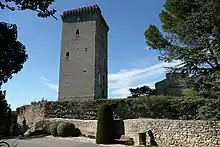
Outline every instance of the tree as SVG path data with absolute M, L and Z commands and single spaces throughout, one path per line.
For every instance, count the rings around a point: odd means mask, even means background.
M 1 90 L 1 86 L 8 81 L 8 79 L 12 78 L 12 75 L 18 73 L 23 67 L 24 62 L 27 60 L 26 48 L 25 47 L 21 42 L 17 41 L 17 29 L 16 25 L 6 24 L 8 23 L 1 22 L 0 25 L 0 107 L 0 128 L 1 126 L 0 132 L 4 135 L 8 135 L 10 127 L 10 120 L 11 110 L 5 98 L 6 96 L 6 92 Z
M 177 72 L 178 73 L 186 74 L 188 77 L 183 78 L 202 96 L 216 98 L 220 91 L 220 73 L 220 13 L 220 1 L 216 0 L 167 0 L 164 6 L 165 10 L 160 13 L 160 18 L 162 25 L 162 34 L 159 30 L 155 25 L 150 25 L 145 32 L 145 36 L 147 45 L 151 47 L 151 49 L 159 50 L 160 52 L 159 60 L 167 62 L 180 61 L 181 63 L 173 67 L 167 68 L 169 72 L 173 73 Z
M 0 22 L 0 75 L 0 90 L 2 85 L 2 84 L 7 82 L 9 80 L 8 79 L 12 78 L 12 75 L 19 72 L 23 67 L 24 62 L 27 60 L 28 56 L 26 53 L 26 49 L 24 45 L 21 42 L 17 41 L 18 32 L 17 31 L 17 26 L 14 24 L 9 24 L 4 22 Z M 50 5 L 55 1 L 53 0 L 33 0 L 35 1 L 29 0 L 2 0 L 4 1 L 0 1 L 0 8 L 3 9 L 8 9 L 12 11 L 18 10 L 20 11 L 25 10 L 29 10 L 36 11 L 39 17 L 43 17 L 43 18 L 51 16 L 55 18 L 56 20 L 56 17 L 52 16 L 55 14 L 56 10 L 54 9 L 50 10 L 48 9 Z
M 2 84 L 7 82 L 9 80 L 8 79 L 12 78 L 12 75 L 19 72 L 23 67 L 24 62 L 26 61 L 28 57 L 26 53 L 26 49 L 24 45 L 21 42 L 17 41 L 18 32 L 17 31 L 17 26 L 14 24 L 9 24 L 4 22 L 0 22 L 0 72 L 0 90 L 2 85 Z M 38 16 L 43 18 L 51 16 L 57 19 L 54 15 L 56 11 L 55 9 L 49 10 L 49 6 L 56 0 L 33 0 L 35 1 L 29 0 L 2 0 L 4 1 L 0 1 L 0 8 L 3 9 L 8 9 L 12 11 L 16 11 L 29 10 L 36 11 Z
M 12 78 L 12 75 L 18 73 L 23 67 L 23 65 L 26 61 L 28 57 L 25 46 L 20 42 L 17 39 L 18 34 L 17 30 L 17 26 L 14 24 L 9 24 L 5 22 L 0 22 L 0 134 L 3 133 L 6 135 L 5 133 L 9 132 L 8 129 L 10 124 L 9 122 L 11 114 L 11 111 L 10 106 L 5 99 L 5 91 L 1 90 L 3 84 L 7 82 L 8 80 Z M 53 10 L 49 10 L 49 6 L 55 1 L 53 0 L 3 0 L 1 1 L 0 2 L 0 9 L 8 9 L 12 11 L 16 11 L 29 10 L 35 11 L 39 17 L 45 18 L 51 16 L 57 19 L 54 15 L 56 11 L 57 10 L 51 9 Z
M 139 87 L 132 89 L 134 88 L 130 88 L 129 90 L 132 96 L 130 97 L 135 98 L 142 96 L 146 96 L 155 95 L 155 89 L 151 89 L 150 87 L 146 86 L 141 86 L 143 87 Z
M 10 129 L 10 120 L 11 112 L 10 105 L 8 105 L 7 101 L 5 99 L 5 92 L 0 91 L 0 135 L 9 135 Z
M 116 130 L 114 122 L 113 113 L 113 111 L 110 105 L 106 104 L 102 104 L 104 105 L 101 105 L 98 111 L 97 129 L 96 134 L 96 143 L 99 144 L 113 144 L 115 138 L 114 138 Z
M 5 8 L 10 10 L 13 11 L 20 10 L 18 11 L 29 10 L 37 12 L 37 16 L 45 18 L 51 16 L 56 19 L 58 19 L 53 15 L 57 12 L 56 11 L 55 9 L 50 10 L 49 7 L 55 0 L 2 0 L 4 1 L 0 1 L 0 7 L 1 9 L 5 9 Z
M 18 73 L 23 67 L 24 62 L 27 60 L 28 56 L 26 53 L 26 49 L 24 45 L 20 42 L 17 39 L 18 34 L 16 25 L 14 24 L 8 24 L 3 22 L 1 23 L 0 24 L 0 66 L 0 86 L 1 88 L 2 84 L 7 82 L 9 80 L 8 79 L 12 78 L 12 75 Z

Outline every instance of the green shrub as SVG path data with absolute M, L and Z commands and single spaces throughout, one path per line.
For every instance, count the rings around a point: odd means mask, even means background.
M 62 122 L 58 124 L 57 128 L 57 132 L 58 136 L 64 137 L 68 137 L 73 136 L 75 132 L 75 128 L 74 124 L 73 124 L 69 122 Z
M 185 94 L 184 97 L 184 99 L 188 100 L 189 99 L 196 99 L 196 95 L 197 97 L 195 90 L 193 89 L 188 89 Z
M 50 124 L 49 130 L 50 134 L 54 136 L 58 136 L 57 131 L 57 127 L 59 123 L 60 122 L 54 122 Z
M 82 135 L 81 131 L 77 128 L 75 128 L 73 135 L 74 137 L 78 137 Z
M 13 131 L 15 132 L 12 132 L 12 136 L 24 135 L 23 134 L 25 133 L 23 132 L 22 131 L 22 126 L 19 124 L 15 124 L 17 125 L 12 127 L 15 127 Z
M 97 119 L 97 115 L 95 115 L 98 108 L 103 104 L 109 104 L 114 112 L 114 118 L 125 119 L 145 118 L 162 119 L 166 119 L 189 120 L 196 119 L 209 120 L 215 118 L 220 120 L 220 107 L 216 106 L 214 102 L 216 99 L 211 99 L 203 98 L 198 95 L 195 96 L 195 91 L 189 89 L 185 96 L 180 97 L 166 96 L 153 96 L 137 98 L 123 99 L 112 99 L 106 100 L 100 99 L 83 102 L 73 101 L 58 101 L 52 102 L 52 101 L 44 103 L 44 107 L 54 110 L 58 108 L 68 109 L 70 107 L 80 107 L 79 111 L 75 111 L 72 113 L 69 111 L 58 111 L 54 112 L 50 111 L 50 117 L 57 117 L 61 118 L 69 117 L 70 115 L 74 116 L 75 119 L 79 119 L 79 116 L 81 116 L 85 119 Z M 85 107 L 91 107 L 93 112 L 91 115 L 87 115 L 87 110 L 83 111 Z M 21 107 L 23 108 L 17 109 L 20 111 L 26 107 Z M 74 113 L 79 113 L 80 115 L 72 114 Z M 206 105 L 210 103 L 207 107 Z
M 50 125 L 54 122 L 46 121 L 45 120 L 43 129 L 45 133 L 50 134 L 51 134 L 50 131 Z
M 211 99 L 208 101 L 203 105 L 198 108 L 197 120 L 198 119 L 205 120 L 220 120 L 220 99 Z
M 114 127 L 113 113 L 112 109 L 109 105 L 105 104 L 104 104 L 99 108 L 98 115 L 97 129 L 96 138 L 96 143 L 99 144 L 110 144 L 114 143 L 115 130 Z

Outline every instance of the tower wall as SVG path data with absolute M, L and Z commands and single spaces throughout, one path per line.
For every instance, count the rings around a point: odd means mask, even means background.
M 106 23 L 101 14 L 100 8 L 96 5 L 90 7 L 85 7 L 69 11 L 65 11 L 61 17 L 63 21 L 62 26 L 62 38 L 60 58 L 60 69 L 59 90 L 58 99 L 69 99 L 67 100 L 76 99 L 88 99 L 107 98 L 107 51 L 108 27 Z
M 95 74 L 96 80 L 95 85 L 95 89 L 98 89 L 95 91 L 95 95 L 98 97 L 101 97 L 106 98 L 107 96 L 107 88 L 108 82 L 107 84 L 108 66 L 108 60 L 107 43 L 108 35 L 105 29 L 105 26 L 99 21 L 97 22 L 96 23 L 96 29 L 97 27 L 96 34 L 96 41 L 95 39 L 96 45 L 96 50 L 95 57 L 96 55 L 95 66 Z

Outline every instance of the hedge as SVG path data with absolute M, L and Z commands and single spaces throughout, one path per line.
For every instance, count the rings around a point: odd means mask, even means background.
M 61 118 L 84 119 L 97 119 L 98 115 L 98 111 L 99 107 L 103 104 L 108 104 L 111 106 L 114 113 L 114 118 L 116 119 L 120 118 L 121 119 L 149 118 L 159 119 L 163 119 L 196 120 L 220 120 L 220 98 L 218 99 L 191 98 L 179 97 L 150 96 L 152 97 L 133 98 L 125 99 L 110 99 L 106 100 L 102 99 L 98 100 L 80 101 L 75 100 L 71 101 L 65 101 L 45 102 L 42 105 L 46 111 L 45 112 L 45 116 L 48 118 Z

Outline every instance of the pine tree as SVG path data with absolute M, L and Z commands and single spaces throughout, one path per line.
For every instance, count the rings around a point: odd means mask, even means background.
M 159 59 L 166 62 L 180 61 L 180 64 L 170 68 L 167 68 L 168 72 L 175 73 L 173 72 L 181 73 L 187 75 L 184 80 L 187 80 L 190 85 L 200 94 L 205 97 L 213 98 L 217 98 L 220 93 L 220 22 L 220 0 L 167 0 L 164 6 L 165 10 L 160 13 L 160 18 L 162 25 L 162 32 L 154 25 L 150 25 L 148 29 L 145 32 L 145 36 L 147 45 L 152 49 L 159 50 L 161 53 Z M 189 76 L 191 78 L 186 78 Z

